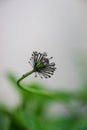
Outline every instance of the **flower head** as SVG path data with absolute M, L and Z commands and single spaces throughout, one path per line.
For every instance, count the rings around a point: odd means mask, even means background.
M 46 78 L 50 78 L 51 76 L 52 75 L 53 75 L 56 68 L 55 67 L 55 63 L 53 62 L 50 63 L 50 59 L 54 58 L 53 57 L 47 58 L 47 53 L 46 52 L 42 53 L 35 51 L 32 53 L 32 57 L 30 59 L 29 63 L 32 65 L 34 72 L 39 74 L 41 78 L 45 77 Z M 35 76 L 37 76 L 36 74 Z

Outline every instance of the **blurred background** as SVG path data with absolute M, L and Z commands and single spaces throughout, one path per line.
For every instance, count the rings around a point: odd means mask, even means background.
M 0 0 L 0 83 L 1 81 L 0 90 L 0 130 L 40 130 L 75 130 L 87 130 L 87 112 L 86 114 L 87 106 L 87 45 L 87 0 L 25 0 Z M 53 59 L 56 64 L 57 69 L 54 75 L 49 79 L 45 79 L 35 78 L 33 74 L 25 80 L 24 85 L 25 87 L 34 88 L 42 91 L 45 89 L 52 95 L 50 96 L 39 95 L 32 93 L 25 93 L 18 89 L 17 84 L 16 86 L 17 79 L 21 77 L 21 75 L 31 70 L 32 69 L 28 62 L 30 58 L 33 51 L 46 52 L 49 57 L 53 56 Z

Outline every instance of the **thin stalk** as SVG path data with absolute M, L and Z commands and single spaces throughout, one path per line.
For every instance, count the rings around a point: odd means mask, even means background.
M 56 92 L 47 91 L 47 90 L 39 90 L 34 88 L 30 88 L 28 87 L 28 88 L 26 88 L 21 85 L 20 82 L 28 76 L 29 76 L 36 71 L 35 70 L 32 70 L 32 71 L 25 73 L 17 82 L 18 87 L 21 88 L 23 91 L 26 91 L 26 92 L 31 92 L 31 93 L 38 94 L 38 95 L 43 95 L 43 96 L 46 96 L 52 98 L 52 99 L 64 100 L 64 97 L 66 100 L 70 98 L 71 99 L 74 95 L 72 94 L 67 95 L 67 94 L 61 93 L 60 92 L 57 92 L 57 93 Z M 67 97 L 66 96 L 67 96 Z M 66 97 L 66 98 L 65 97 Z
M 32 70 L 32 71 L 25 73 L 17 82 L 18 87 L 27 92 L 36 93 L 34 94 L 44 95 L 50 97 L 52 96 L 51 93 L 47 92 L 49 91 L 41 90 L 37 90 L 33 88 L 25 88 L 19 83 L 28 76 L 29 76 L 36 71 Z

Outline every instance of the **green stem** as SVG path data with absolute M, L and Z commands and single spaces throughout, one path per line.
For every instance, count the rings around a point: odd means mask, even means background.
M 24 91 L 29 92 L 40 95 L 46 96 L 52 99 L 58 99 L 62 100 L 60 99 L 64 100 L 64 97 L 67 101 L 67 98 L 74 96 L 71 94 L 68 95 L 65 93 L 66 94 L 58 92 L 57 93 L 52 91 L 42 90 L 38 89 L 40 90 L 33 88 L 29 87 L 31 88 L 27 87 L 29 88 L 25 87 L 24 87 L 19 83 L 28 76 L 35 72 L 33 69 L 32 71 L 25 73 L 17 82 L 18 87 L 22 89 Z
M 50 97 L 52 96 L 51 93 L 50 93 L 47 91 L 43 90 L 39 90 L 39 91 L 33 88 L 24 88 L 24 87 L 20 85 L 20 82 L 28 76 L 32 74 L 32 73 L 36 71 L 33 70 L 31 71 L 26 73 L 17 81 L 17 85 L 23 90 L 27 92 L 36 93 L 34 94 L 44 95 Z
M 25 73 L 17 82 L 17 84 L 22 90 L 27 91 L 25 88 L 20 85 L 20 82 L 28 76 L 32 74 L 34 71 L 33 69 L 32 71 Z
M 62 92 L 56 92 L 50 91 L 50 92 L 46 90 L 42 90 L 38 89 L 40 90 L 33 88 L 31 88 L 27 87 L 29 88 L 24 88 L 21 84 L 20 86 L 20 82 L 28 76 L 35 72 L 33 69 L 32 71 L 25 73 L 17 82 L 18 87 L 22 89 L 23 91 L 30 92 L 35 94 L 42 95 L 49 97 L 52 99 L 54 99 L 63 100 L 64 102 L 64 97 L 67 102 L 67 99 L 71 98 L 70 99 L 74 96 L 73 94 L 69 94 Z

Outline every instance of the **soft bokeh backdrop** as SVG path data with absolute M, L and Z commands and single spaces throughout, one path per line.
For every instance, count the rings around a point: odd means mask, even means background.
M 6 74 L 9 70 L 10 71 L 14 72 L 19 77 L 24 73 L 25 73 L 30 70 L 31 70 L 31 67 L 28 63 L 29 59 L 31 56 L 32 51 L 38 51 L 42 52 L 46 51 L 47 52 L 49 57 L 52 56 L 54 57 L 54 62 L 56 63 L 57 69 L 57 70 L 54 75 L 51 79 L 47 79 L 42 80 L 38 77 L 39 78 L 35 79 L 33 74 L 27 81 L 30 82 L 34 81 L 43 83 L 50 89 L 55 89 L 53 88 L 72 90 L 76 89 L 80 86 L 81 82 L 81 78 L 78 72 L 75 64 L 74 64 L 76 56 L 77 54 L 77 60 L 80 52 L 84 54 L 86 57 L 87 53 L 87 1 L 85 0 L 14 0 L 0 0 L 0 83 L 1 81 L 0 90 L 0 102 L 4 102 L 8 106 L 14 107 L 15 105 L 20 103 L 20 97 L 16 91 L 12 87 L 6 78 Z

